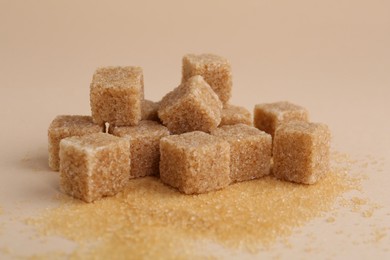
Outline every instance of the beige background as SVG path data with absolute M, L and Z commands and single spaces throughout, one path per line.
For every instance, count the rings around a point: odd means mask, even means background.
M 52 197 L 58 187 L 56 174 L 49 171 L 47 166 L 46 133 L 50 121 L 58 114 L 89 114 L 89 83 L 95 67 L 109 65 L 138 65 L 144 68 L 146 97 L 157 101 L 168 91 L 177 86 L 181 76 L 181 57 L 186 53 L 213 52 L 229 58 L 233 66 L 234 84 L 232 103 L 244 106 L 251 110 L 256 103 L 289 100 L 307 107 L 313 120 L 328 123 L 334 134 L 334 148 L 357 158 L 370 158 L 383 164 L 381 168 L 365 169 L 370 176 L 364 185 L 367 196 L 384 207 L 376 213 L 372 221 L 390 228 L 390 136 L 390 2 L 385 0 L 359 1 L 330 0 L 326 1 L 171 1 L 0 1 L 0 111 L 2 131 L 0 146 L 0 206 L 3 210 L 0 220 L 0 256 L 7 257 L 1 249 L 6 246 L 22 256 L 55 248 L 71 248 L 71 243 L 54 238 L 45 245 L 32 241 L 18 218 L 39 212 L 44 208 L 53 204 Z M 368 227 L 346 225 L 346 237 L 334 237 L 319 224 L 306 228 L 326 236 L 315 241 L 324 248 L 319 252 L 325 256 L 369 258 L 389 256 L 389 233 L 377 244 L 352 244 L 349 237 L 369 234 Z M 310 257 L 310 252 L 302 252 L 299 246 L 308 239 L 298 235 L 291 238 L 298 246 L 280 251 L 281 256 Z M 340 226 L 355 221 L 346 212 L 334 225 Z

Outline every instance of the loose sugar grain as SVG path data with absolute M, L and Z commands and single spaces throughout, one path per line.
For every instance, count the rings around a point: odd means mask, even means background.
M 281 101 L 283 102 L 279 102 L 255 105 L 254 112 L 254 125 L 255 127 L 272 135 L 273 137 L 278 125 L 279 127 L 282 123 L 286 123 L 292 121 L 308 121 L 308 111 L 304 108 L 286 101 Z
M 218 126 L 221 120 L 222 104 L 218 97 L 201 76 L 195 76 L 190 78 L 165 96 L 163 97 L 158 111 L 158 115 L 163 124 L 167 126 L 171 133 L 175 134 L 179 134 L 194 131 L 199 131 L 210 132 Z
M 220 126 L 227 125 L 244 124 L 248 125 L 252 125 L 252 118 L 251 114 L 246 108 L 229 104 L 225 104 L 222 111 L 222 117 L 221 121 Z
M 131 127 L 114 127 L 110 128 L 109 132 L 114 135 L 128 139 L 130 143 L 130 161 L 131 165 L 130 170 L 130 178 L 141 177 L 149 175 L 158 175 L 159 171 L 159 167 L 160 155 L 159 146 L 161 138 L 169 135 L 168 129 L 164 126 L 154 121 L 146 120 L 140 121 L 139 125 Z
M 213 54 L 202 54 L 198 55 L 192 54 L 188 54 L 183 57 L 182 64 L 182 83 L 183 83 L 193 76 L 198 75 L 202 76 L 205 80 L 211 87 L 218 96 L 222 103 L 227 103 L 231 96 L 232 84 L 232 78 L 231 65 L 227 59 L 217 55 Z
M 160 164 L 160 177 L 162 182 L 178 189 L 187 194 L 198 194 L 227 187 L 231 181 L 229 173 L 230 157 L 230 148 L 227 142 L 216 137 L 199 131 L 194 132 L 169 136 L 161 139 L 160 146 L 161 157 Z
M 60 141 L 64 138 L 74 136 L 81 136 L 87 134 L 95 133 L 104 132 L 104 126 L 100 125 L 94 124 L 91 116 L 73 115 L 59 115 L 52 121 L 49 127 L 48 132 L 48 143 L 49 161 L 49 165 L 52 170 L 58 171 L 60 164 L 59 151 L 59 147 Z
M 90 87 L 90 101 L 92 116 L 95 123 L 102 124 L 107 122 L 113 125 L 121 126 L 126 125 L 137 125 L 141 119 L 142 109 L 142 101 L 144 98 L 144 84 L 142 68 L 138 67 L 128 66 L 126 67 L 105 67 L 97 69 L 93 77 Z
M 194 258 L 201 253 L 195 245 L 204 240 L 222 245 L 227 250 L 239 250 L 256 252 L 290 236 L 295 229 L 331 210 L 339 197 L 346 192 L 358 188 L 358 180 L 351 177 L 341 168 L 335 167 L 323 180 L 315 185 L 309 186 L 280 181 L 270 176 L 248 182 L 237 183 L 219 191 L 198 195 L 189 195 L 185 196 L 163 184 L 157 178 L 151 177 L 132 180 L 125 189 L 114 197 L 109 197 L 91 204 L 84 204 L 68 198 L 62 198 L 62 206 L 56 209 L 50 210 L 42 216 L 29 222 L 37 226 L 42 234 L 59 236 L 78 242 L 78 248 L 68 256 L 94 258 L 108 256 L 115 258 L 130 255 L 135 258 Z M 218 253 L 203 247 L 204 254 L 218 257 Z M 96 241 L 96 237 L 101 239 L 93 245 L 87 241 Z
M 64 192 L 76 198 L 89 202 L 99 199 L 105 196 L 111 196 L 122 190 L 128 182 L 130 170 L 130 146 L 127 140 L 104 133 L 92 134 L 79 137 L 69 137 L 62 140 L 60 144 L 60 166 L 61 188 Z
M 213 131 L 211 134 L 227 141 L 230 145 L 230 177 L 233 182 L 250 180 L 262 177 L 270 173 L 270 169 L 272 149 L 272 136 L 253 127 L 242 124 L 238 124 L 236 125 L 228 125 L 220 127 Z

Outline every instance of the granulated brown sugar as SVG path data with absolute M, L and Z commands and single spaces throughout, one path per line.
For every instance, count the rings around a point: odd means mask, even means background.
M 178 258 L 193 257 L 200 253 L 194 246 L 197 241 L 211 241 L 228 248 L 255 252 L 276 242 L 285 239 L 299 227 L 304 225 L 313 219 L 322 216 L 333 208 L 338 199 L 345 193 L 359 188 L 359 178 L 353 178 L 345 172 L 343 166 L 336 165 L 326 177 L 315 185 L 302 185 L 280 181 L 270 176 L 248 182 L 237 183 L 219 191 L 198 195 L 184 195 L 160 182 L 157 178 L 151 177 L 132 180 L 125 190 L 114 197 L 106 198 L 91 204 L 87 204 L 66 197 L 59 208 L 50 210 L 41 217 L 28 221 L 38 227 L 42 234 L 62 236 L 78 243 L 78 249 L 68 256 L 90 258 L 97 257 L 102 258 L 106 257 L 114 258 L 126 255 L 136 258 L 151 258 L 155 257 Z
M 380 241 L 387 236 L 390 232 L 390 228 L 386 228 L 388 229 L 376 229 L 372 232 L 373 234 L 373 238 L 374 236 L 373 240 L 374 242 L 378 242 Z
M 341 199 L 340 203 L 342 206 L 350 208 L 352 212 L 358 213 L 362 215 L 363 217 L 367 218 L 372 217 L 373 214 L 376 210 L 381 208 L 381 206 L 377 204 L 372 202 L 367 198 L 358 197 L 354 196 L 356 197 Z

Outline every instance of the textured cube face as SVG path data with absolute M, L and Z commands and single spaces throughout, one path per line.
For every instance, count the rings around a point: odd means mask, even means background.
M 255 106 L 254 113 L 254 126 L 259 129 L 268 133 L 274 136 L 275 131 L 281 124 L 293 121 L 308 121 L 308 111 L 304 108 L 300 106 L 287 102 L 283 101 L 284 102 L 279 102 L 264 104 L 259 104 Z
M 142 102 L 142 113 L 141 120 L 146 120 L 159 121 L 158 114 L 159 102 L 155 102 L 148 100 L 144 99 Z
M 252 125 L 252 118 L 251 114 L 246 108 L 238 106 L 231 105 L 229 104 L 225 104 L 222 111 L 222 117 L 221 121 L 220 126 L 227 125 L 244 124 L 248 125 Z
M 81 136 L 87 134 L 95 133 L 104 132 L 104 126 L 100 125 L 94 124 L 91 116 L 71 115 L 60 115 L 55 118 L 50 125 L 48 131 L 48 139 L 49 161 L 49 167 L 53 170 L 58 171 L 60 164 L 59 151 L 59 147 L 60 141 L 64 138 L 74 136 Z
M 143 82 L 143 73 L 141 67 L 132 67 L 106 67 L 97 69 L 93 77 L 90 89 L 90 102 L 92 115 L 94 122 L 100 124 L 108 122 L 113 125 L 121 126 L 126 125 L 137 125 L 141 118 L 141 112 L 142 101 L 144 97 Z
M 294 121 L 280 126 L 277 130 L 275 134 L 273 152 L 273 159 L 274 163 L 273 170 L 273 174 L 278 178 L 299 183 L 310 184 L 314 184 L 329 171 L 329 160 L 330 138 L 331 140 L 330 132 L 327 126 L 323 124 L 303 122 Z
M 232 77 L 231 66 L 228 60 L 222 57 L 212 54 L 203 54 L 199 55 L 189 54 L 183 57 L 182 64 L 182 83 L 186 81 L 190 78 L 196 75 L 202 76 L 205 80 L 211 87 L 218 96 L 222 103 L 227 103 L 231 96 L 232 82 Z
M 270 174 L 270 169 L 272 146 L 272 136 L 253 127 L 242 124 L 238 124 L 236 125 L 230 125 L 222 126 L 213 131 L 212 134 L 226 141 L 230 144 L 230 177 L 233 182 L 251 180 Z
M 200 130 L 199 131 L 209 132 L 217 127 L 221 120 L 222 103 L 220 101 L 217 96 L 201 76 L 194 76 L 165 96 L 162 100 L 158 112 L 158 116 L 165 126 L 166 125 L 171 133 L 176 134 Z
M 130 169 L 129 154 L 130 149 L 128 140 L 103 133 L 93 134 L 78 137 L 71 137 L 63 139 L 60 144 L 60 165 L 61 189 L 69 195 L 87 202 L 91 202 L 106 196 L 111 196 L 122 190 L 128 182 Z
M 109 132 L 114 135 L 128 139 L 130 143 L 130 161 L 131 165 L 130 172 L 130 178 L 132 178 L 159 174 L 159 165 L 160 157 L 159 144 L 161 138 L 169 135 L 168 129 L 162 125 L 154 121 L 140 121 L 139 126 L 129 127 L 118 127 L 110 128 Z
M 227 186 L 230 182 L 229 170 L 230 158 L 230 148 L 228 143 L 218 138 L 202 132 L 197 131 L 180 135 L 174 135 L 162 138 L 160 144 L 161 159 L 160 164 L 160 177 L 163 183 L 167 184 L 174 187 L 187 194 L 197 194 L 219 189 Z

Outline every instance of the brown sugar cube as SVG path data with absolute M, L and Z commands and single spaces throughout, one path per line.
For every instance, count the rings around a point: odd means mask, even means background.
M 240 123 L 248 125 L 252 125 L 252 118 L 251 114 L 246 108 L 238 106 L 231 105 L 229 104 L 225 104 L 223 109 L 222 112 L 222 117 L 221 121 L 220 126 L 227 125 L 231 125 L 240 124 Z
M 100 125 L 94 124 L 91 116 L 71 115 L 59 115 L 52 121 L 49 127 L 48 132 L 48 140 L 49 162 L 49 167 L 53 170 L 58 171 L 60 166 L 59 151 L 59 147 L 60 141 L 64 138 L 74 136 L 79 136 L 87 134 L 95 133 L 104 132 L 104 126 Z
M 183 83 L 165 96 L 160 103 L 158 115 L 163 124 L 166 125 L 171 133 L 177 134 L 199 130 L 200 131 L 209 132 L 217 127 L 221 120 L 222 104 L 217 96 L 201 76 L 194 76 L 184 83 Z
M 138 126 L 128 127 L 119 127 L 109 128 L 110 133 L 117 136 L 127 138 L 130 142 L 130 162 L 131 160 L 130 178 L 140 177 L 150 175 L 158 175 L 159 171 L 159 165 L 160 157 L 159 144 L 161 138 L 169 135 L 169 132 L 167 128 L 157 122 L 146 120 L 140 122 Z
M 212 134 L 227 141 L 230 145 L 230 177 L 233 182 L 244 181 L 258 178 L 270 174 L 270 169 L 272 146 L 272 136 L 254 127 L 243 124 L 237 124 L 235 125 L 230 125 L 222 126 L 213 131 Z
M 99 199 L 105 196 L 111 196 L 122 190 L 127 184 L 129 179 L 130 165 L 129 144 L 128 140 L 104 133 L 92 134 L 79 137 L 70 137 L 63 139 L 60 143 L 60 165 L 61 189 L 67 194 L 76 198 L 89 202 Z
M 150 100 L 146 100 L 146 99 L 142 101 L 142 111 L 141 120 L 146 120 L 159 121 L 158 114 L 159 102 L 154 102 Z
M 205 80 L 211 87 L 218 96 L 222 103 L 227 103 L 231 96 L 232 82 L 232 78 L 231 65 L 227 59 L 213 54 L 202 54 L 198 55 L 192 54 L 188 54 L 183 57 L 182 62 L 182 83 L 186 81 L 190 78 L 196 75 L 201 75 Z
M 255 106 L 254 111 L 254 126 L 259 129 L 268 133 L 274 136 L 275 131 L 279 125 L 292 121 L 308 121 L 308 112 L 305 108 L 285 101 L 281 101 L 283 102 L 279 102 L 264 104 L 259 104 Z
M 294 121 L 280 126 L 275 132 L 273 152 L 273 174 L 278 178 L 294 182 L 308 184 L 313 184 L 328 172 L 329 168 L 329 157 L 330 141 L 331 135 L 328 127 L 324 124 Z
M 161 155 L 160 166 L 160 177 L 162 182 L 179 189 L 182 192 L 188 194 L 197 194 L 219 189 L 228 186 L 231 180 L 229 175 L 230 153 L 230 148 L 227 142 L 216 137 L 200 131 L 191 132 L 179 135 L 172 135 L 161 139 L 160 144 L 160 151 Z
M 97 69 L 93 77 L 90 87 L 90 101 L 92 116 L 95 123 L 102 124 L 107 122 L 111 124 L 119 126 L 128 125 L 137 125 L 141 118 L 141 105 L 144 95 L 143 85 L 144 85 L 142 68 L 129 66 L 125 67 L 105 67 Z

